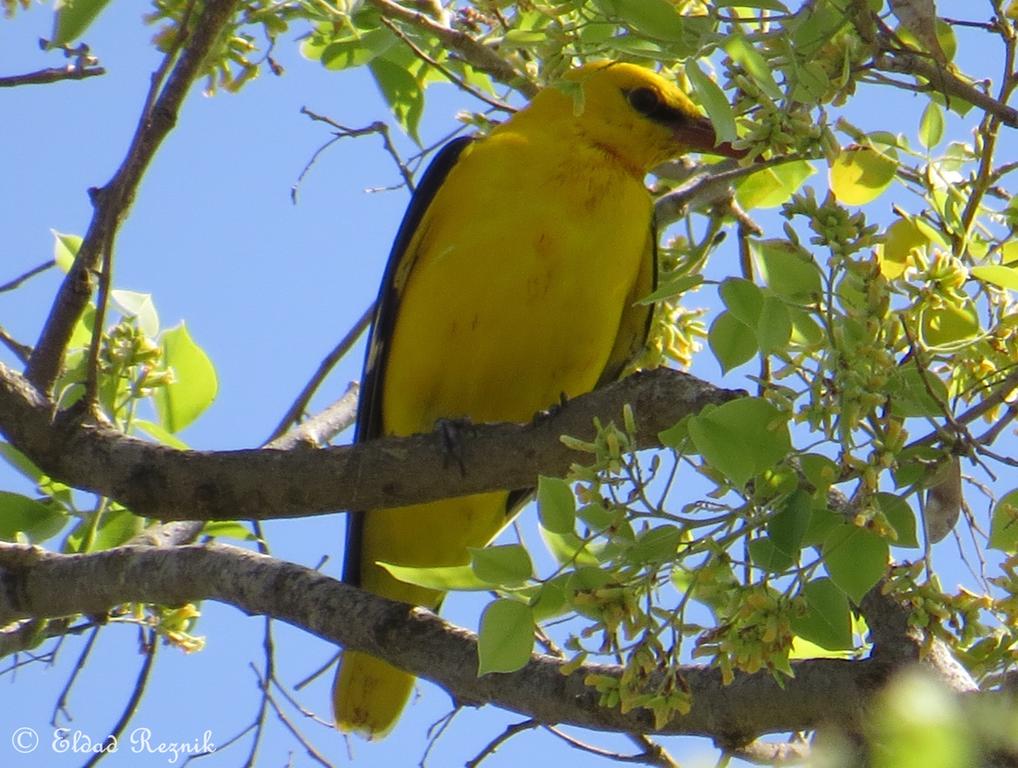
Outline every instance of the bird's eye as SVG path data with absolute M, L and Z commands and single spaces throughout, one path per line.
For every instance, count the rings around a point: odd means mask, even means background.
M 637 111 L 646 116 L 652 116 L 661 108 L 661 102 L 658 93 L 651 88 L 641 87 L 627 92 L 627 99 L 631 106 Z

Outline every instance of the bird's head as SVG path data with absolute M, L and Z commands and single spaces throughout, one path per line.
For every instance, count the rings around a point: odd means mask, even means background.
M 678 87 L 653 71 L 633 64 L 605 61 L 585 65 L 571 71 L 565 76 L 566 88 L 546 88 L 533 101 L 536 111 L 561 112 L 568 110 L 568 118 L 582 138 L 610 152 L 642 175 L 663 162 L 689 151 L 705 152 L 730 157 L 740 157 L 747 154 L 726 143 L 718 144 L 714 129 L 710 122 Z

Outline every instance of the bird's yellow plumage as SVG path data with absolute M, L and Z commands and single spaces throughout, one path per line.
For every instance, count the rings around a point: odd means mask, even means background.
M 713 150 L 714 132 L 688 99 L 672 84 L 646 69 L 627 64 L 599 63 L 570 72 L 565 88 L 546 88 L 524 109 L 480 140 L 460 140 L 436 159 L 415 196 L 390 257 L 371 338 L 358 421 L 358 440 L 431 431 L 437 420 L 464 417 L 476 422 L 526 420 L 565 397 L 575 397 L 616 376 L 645 341 L 650 309 L 635 302 L 653 289 L 655 266 L 651 200 L 643 176 L 656 165 L 688 149 Z M 354 516 L 348 535 L 346 580 L 391 599 L 438 609 L 443 594 L 395 581 L 377 562 L 416 566 L 460 565 L 469 562 L 467 548 L 485 546 L 509 520 L 508 492 L 495 492 L 396 509 L 376 510 Z M 338 727 L 382 736 L 395 722 L 412 689 L 413 677 L 363 653 L 345 652 L 333 693 Z

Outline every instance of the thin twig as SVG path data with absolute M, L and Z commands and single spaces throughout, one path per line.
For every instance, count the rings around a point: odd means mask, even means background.
M 555 726 L 543 726 L 546 730 L 577 749 L 620 763 L 634 763 L 671 768 L 675 766 L 675 762 L 660 762 L 658 754 L 653 751 L 630 755 L 626 755 L 592 745 L 575 738 L 566 733 Z M 664 759 L 671 760 L 665 751 Z
M 103 332 L 109 302 L 112 267 L 112 241 L 108 237 L 103 244 L 101 256 L 101 267 L 99 277 L 99 286 L 96 301 L 96 311 L 88 351 L 88 362 L 86 368 L 85 393 L 84 397 L 85 401 L 90 407 L 95 408 L 98 400 L 99 372 L 99 360 L 103 337 Z
M 981 91 L 930 61 L 920 54 L 897 50 L 881 53 L 874 61 L 877 68 L 890 72 L 909 74 L 926 79 L 931 84 L 920 88 L 925 91 L 944 92 L 949 95 L 958 97 L 995 116 L 1005 125 L 1011 128 L 1018 128 L 1018 111 Z
M 436 69 L 455 85 L 466 93 L 496 109 L 512 114 L 518 110 L 503 102 L 489 97 L 470 85 L 422 49 L 392 22 L 383 16 L 380 20 L 394 34 L 419 58 Z
M 300 730 L 287 716 L 282 710 L 279 705 L 268 691 L 270 682 L 259 675 L 259 686 L 266 691 L 265 696 L 268 703 L 280 721 L 291 734 L 304 748 L 310 758 L 325 768 L 332 768 L 333 764 L 312 745 Z
M 334 437 L 353 424 L 355 420 L 360 386 L 357 382 L 350 382 L 342 396 L 325 409 L 285 434 L 269 443 L 264 447 L 280 450 L 286 450 L 301 444 L 314 447 L 323 447 Z
M 389 0 L 370 0 L 371 4 L 377 8 L 385 18 L 410 23 L 436 36 L 442 44 L 458 53 L 476 69 L 485 72 L 498 81 L 516 89 L 530 99 L 538 90 L 537 86 L 514 68 L 509 62 L 498 55 L 495 51 L 464 32 L 445 25 L 420 12 L 407 8 Z
M 643 754 L 649 757 L 648 764 L 662 768 L 679 768 L 679 764 L 668 752 L 663 746 L 654 741 L 645 734 L 638 734 L 632 733 L 627 735 L 631 741 L 643 750 Z
M 370 324 L 376 308 L 373 302 L 362 314 L 354 325 L 319 365 L 317 370 L 272 432 L 266 443 L 270 443 L 284 435 L 292 424 L 296 423 L 319 387 L 335 365 L 345 356 Z
M 351 137 L 355 138 L 371 134 L 379 134 L 382 138 L 385 151 L 394 161 L 406 187 L 412 192 L 416 189 L 412 174 L 408 166 L 401 158 L 391 138 L 388 125 L 381 121 L 376 121 L 363 128 L 352 128 L 343 125 L 329 118 L 314 112 L 305 106 L 299 111 L 314 121 L 323 122 L 335 129 L 334 137 L 317 149 L 299 174 L 297 179 L 291 188 L 291 201 L 296 204 L 300 185 L 321 154 L 329 147 L 341 139 Z
M 498 748 L 519 733 L 538 728 L 541 724 L 537 721 L 531 719 L 507 726 L 503 732 L 489 743 L 473 758 L 465 763 L 465 768 L 476 768 L 484 760 L 495 753 Z
M 336 651 L 328 661 L 306 676 L 299 681 L 293 686 L 294 690 L 298 691 L 305 687 L 329 670 L 338 661 L 342 654 L 342 651 Z
M 52 268 L 56 263 L 54 259 L 51 259 L 30 269 L 21 275 L 1 285 L 0 286 L 0 293 L 11 291 L 18 288 L 29 279 Z
M 15 339 L 0 325 L 0 342 L 11 351 L 22 364 L 26 364 L 30 358 L 32 350 L 31 347 L 20 342 Z
M 69 340 L 74 328 L 91 297 L 94 280 L 93 275 L 101 260 L 103 252 L 112 248 L 118 228 L 126 216 L 142 178 L 161 144 L 173 127 L 182 104 L 193 83 L 202 72 L 209 52 L 219 40 L 221 30 L 232 16 L 239 0 L 209 0 L 201 5 L 201 13 L 192 26 L 194 32 L 183 41 L 185 25 L 181 25 L 181 34 L 154 77 L 134 136 L 121 165 L 109 183 L 93 192 L 95 211 L 72 268 L 64 279 L 26 369 L 26 376 L 40 391 L 48 392 L 59 374 Z M 167 72 L 164 87 L 161 72 Z
M 0 88 L 51 83 L 70 80 L 80 80 L 103 75 L 107 72 L 103 66 L 68 64 L 63 67 L 47 68 L 19 75 L 7 76 L 0 77 Z
M 62 713 L 68 720 L 72 719 L 66 706 L 70 691 L 83 668 L 91 652 L 99 631 L 100 627 L 95 626 L 89 636 L 72 672 L 59 696 L 51 714 L 50 725 L 56 728 L 58 715 Z
M 146 654 L 132 693 L 119 719 L 106 738 L 104 745 L 118 742 L 128 724 L 133 717 L 140 703 L 147 685 L 156 655 L 157 643 L 155 632 L 151 632 L 148 640 L 144 642 L 144 630 L 143 637 Z M 84 764 L 82 768 L 93 768 L 101 759 L 115 750 L 109 749 L 102 749 L 95 752 L 89 760 Z

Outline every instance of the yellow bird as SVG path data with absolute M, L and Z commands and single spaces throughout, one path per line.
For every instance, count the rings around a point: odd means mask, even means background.
M 614 379 L 645 342 L 652 309 L 636 302 L 653 291 L 656 275 L 656 236 L 652 220 L 653 206 L 643 178 L 653 167 L 690 149 L 739 156 L 729 145 L 716 146 L 715 130 L 677 86 L 649 70 L 627 63 L 599 62 L 569 72 L 566 87 L 544 88 L 528 105 L 483 138 L 460 138 L 449 143 L 434 160 L 416 191 L 394 243 L 382 283 L 363 376 L 355 440 L 431 431 L 439 419 L 468 418 L 474 422 L 527 421 L 537 412 Z M 350 514 L 343 580 L 384 597 L 437 610 L 444 593 L 398 582 L 378 562 L 420 567 L 468 564 L 468 547 L 485 547 L 510 520 L 522 495 L 499 491 L 411 506 Z M 373 738 L 385 735 L 396 722 L 412 690 L 414 677 L 361 651 L 345 651 L 332 691 L 337 727 Z

